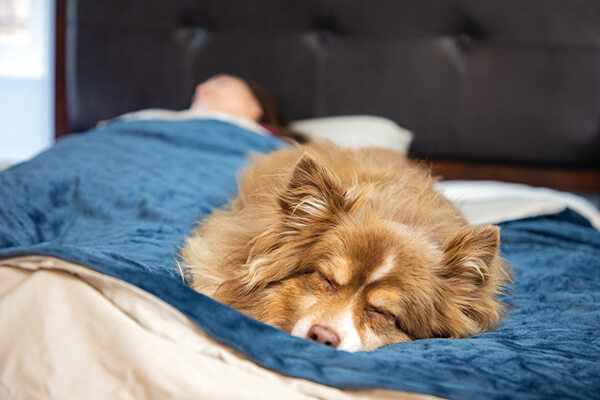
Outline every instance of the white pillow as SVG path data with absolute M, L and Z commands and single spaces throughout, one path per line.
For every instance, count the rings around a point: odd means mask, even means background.
M 383 117 L 364 115 L 353 115 L 349 116 L 340 116 L 305 119 L 292 122 L 291 128 L 308 136 L 310 140 L 317 141 L 329 140 L 342 147 L 354 148 L 375 146 L 391 149 L 406 154 L 413 138 L 413 133 L 401 127 L 391 120 Z

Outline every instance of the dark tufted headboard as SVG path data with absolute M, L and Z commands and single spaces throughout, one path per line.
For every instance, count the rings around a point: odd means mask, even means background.
M 600 168 L 600 0 L 202 0 L 106 0 L 100 1 L 66 0 L 66 93 L 68 120 L 71 131 L 85 130 L 100 120 L 125 112 L 149 107 L 186 108 L 196 84 L 219 71 L 235 74 L 263 83 L 291 118 L 357 113 L 387 116 L 415 133 L 412 155 L 429 158 L 514 163 L 527 165 Z

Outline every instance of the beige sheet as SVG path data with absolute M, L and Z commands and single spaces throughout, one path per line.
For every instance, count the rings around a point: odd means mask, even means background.
M 389 391 L 346 392 L 304 380 L 286 377 L 262 368 L 207 337 L 181 313 L 167 304 L 138 288 L 85 267 L 49 257 L 29 256 L 0 261 L 0 399 L 254 399 L 434 399 L 429 396 Z

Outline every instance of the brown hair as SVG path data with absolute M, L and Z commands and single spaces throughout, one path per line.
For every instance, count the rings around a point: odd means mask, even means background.
M 255 82 L 247 79 L 246 82 L 254 96 L 257 100 L 262 108 L 263 114 L 261 118 L 258 122 L 266 126 L 270 130 L 274 132 L 277 136 L 290 139 L 298 143 L 303 144 L 309 141 L 307 137 L 303 134 L 294 130 L 289 127 L 289 121 L 277 106 L 271 97 L 262 86 Z

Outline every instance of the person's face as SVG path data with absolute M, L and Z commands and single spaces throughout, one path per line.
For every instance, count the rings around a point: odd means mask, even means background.
M 242 79 L 229 75 L 217 75 L 196 86 L 195 92 L 190 109 L 196 109 L 220 111 L 250 119 L 254 121 L 258 122 L 262 116 L 263 112 L 259 103 L 252 93 L 250 88 Z

